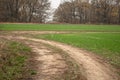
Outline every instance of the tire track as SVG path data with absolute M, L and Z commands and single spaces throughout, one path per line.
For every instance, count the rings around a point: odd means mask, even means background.
M 87 80 L 119 80 L 118 75 L 115 73 L 113 68 L 111 68 L 106 62 L 106 65 L 104 65 L 104 62 L 102 63 L 94 57 L 97 57 L 95 56 L 94 56 L 85 51 L 81 50 L 78 48 L 73 47 L 65 44 L 53 41 L 44 40 L 40 39 L 31 38 L 23 37 L 16 37 L 16 39 L 24 40 L 28 40 L 40 43 L 48 44 L 55 47 L 59 48 L 68 53 L 70 57 L 72 57 L 80 67 L 80 69 L 82 69 L 83 74 L 86 76 Z M 15 38 L 11 36 L 12 37 L 9 36 L 9 39 Z
M 80 66 L 83 68 L 83 74 L 86 75 L 87 79 L 88 80 L 119 80 L 117 76 L 117 74 L 115 74 L 113 70 L 108 67 L 110 66 L 106 66 L 98 61 L 92 57 L 91 56 L 91 55 L 84 51 L 77 48 L 75 48 L 71 46 L 67 45 L 57 42 L 45 40 L 39 39 L 30 38 L 22 37 L 18 37 L 18 39 L 31 40 L 31 41 L 40 42 L 54 46 L 61 49 L 69 54 L 78 64 Z

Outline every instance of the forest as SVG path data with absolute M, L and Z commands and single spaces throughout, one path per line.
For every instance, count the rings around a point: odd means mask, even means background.
M 53 21 L 61 23 L 81 24 L 120 24 L 120 0 L 64 0 L 54 12 L 52 10 L 51 12 L 50 6 L 51 2 L 48 0 L 0 0 L 0 22 L 26 22 L 31 23 L 29 22 L 42 23 L 46 23 L 44 22 L 48 21 L 50 14 L 54 15 L 53 16 Z

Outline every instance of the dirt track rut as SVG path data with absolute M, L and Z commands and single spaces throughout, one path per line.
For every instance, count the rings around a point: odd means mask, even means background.
M 34 78 L 34 80 L 56 80 L 54 79 L 59 78 L 59 76 L 63 73 L 64 73 L 65 70 L 67 65 L 66 64 L 62 57 L 58 54 L 54 53 L 53 50 L 47 47 L 43 44 L 34 42 L 32 41 L 33 42 L 29 41 L 23 41 L 28 45 L 30 46 L 28 47 L 31 47 L 33 51 L 34 52 L 38 55 L 35 57 L 35 61 L 37 61 L 37 74 Z
M 111 69 L 107 66 L 101 63 L 95 59 L 93 58 L 86 52 L 77 48 L 75 48 L 71 46 L 60 43 L 57 42 L 44 40 L 31 38 L 19 37 L 17 38 L 21 39 L 25 39 L 37 42 L 40 42 L 54 46 L 61 49 L 69 54 L 78 64 L 80 66 L 83 68 L 83 74 L 86 75 L 87 79 L 88 80 L 117 80 L 119 79 L 115 76 L 117 76 L 112 69 Z
M 80 70 L 81 68 L 83 73 L 82 74 L 86 76 L 87 80 L 119 80 L 118 77 L 118 76 L 119 75 L 115 74 L 114 69 L 110 68 L 110 67 L 109 65 L 105 65 L 104 62 L 102 63 L 98 60 L 92 55 L 85 51 L 81 50 L 78 48 L 77 48 L 67 45 L 57 42 L 51 41 L 46 40 L 38 39 L 23 37 L 16 37 L 17 39 L 26 40 L 30 40 L 36 42 L 38 42 L 51 45 L 52 46 L 59 48 L 68 53 L 76 62 L 80 67 Z M 12 36 L 11 38 L 13 38 Z

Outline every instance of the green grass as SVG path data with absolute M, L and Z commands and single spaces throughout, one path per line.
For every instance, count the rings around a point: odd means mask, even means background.
M 77 25 L 73 24 L 0 24 L 0 30 L 42 30 L 49 31 L 53 30 L 64 31 L 120 31 L 120 25 L 83 25 L 75 24 Z
M 0 39 L 0 80 L 24 80 L 31 77 L 29 74 L 30 74 L 29 69 L 26 65 L 27 65 L 27 60 L 28 60 L 30 56 L 29 56 L 31 52 L 31 49 L 25 45 L 20 43 L 21 42 L 8 41 L 4 39 Z
M 29 30 L 35 31 L 33 30 L 46 31 L 65 31 L 78 32 L 73 34 L 53 34 L 39 35 L 35 35 L 36 38 L 40 38 L 52 40 L 61 42 L 78 47 L 92 52 L 97 54 L 103 57 L 109 61 L 109 62 L 115 66 L 120 69 L 120 25 L 90 25 L 68 24 L 0 24 L 0 30 L 12 31 L 13 30 L 18 30 L 22 31 L 26 30 L 30 31 Z M 90 33 L 91 32 L 108 32 L 106 33 Z M 112 33 L 112 32 L 116 32 L 117 33 Z M 79 33 L 79 32 L 83 32 L 81 33 Z M 90 32 L 89 33 L 85 33 L 88 32 Z
M 110 63 L 119 68 L 120 68 L 120 33 L 79 33 L 75 34 L 53 34 L 37 35 L 34 37 L 39 38 L 40 38 L 52 40 L 57 41 L 68 44 L 74 46 L 90 51 L 99 55 L 103 57 L 109 61 Z

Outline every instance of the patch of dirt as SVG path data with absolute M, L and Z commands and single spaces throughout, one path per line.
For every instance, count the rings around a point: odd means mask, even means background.
M 66 69 L 67 66 L 65 62 L 62 57 L 58 54 L 54 54 L 53 50 L 40 43 L 38 43 L 31 41 L 33 42 L 29 41 L 25 41 L 26 44 L 30 46 L 28 47 L 31 47 L 33 51 L 34 52 L 38 55 L 35 57 L 35 61 L 37 62 L 37 75 L 32 79 L 37 80 L 57 80 L 55 79 L 59 78 L 60 75 L 63 74 Z
M 93 57 L 91 57 L 91 55 L 82 50 L 81 50 L 77 48 L 75 48 L 71 46 L 56 42 L 52 41 L 43 40 L 39 39 L 29 38 L 21 37 L 17 37 L 20 39 L 27 40 L 31 40 L 36 42 L 40 42 L 54 46 L 61 49 L 69 54 L 78 64 L 80 66 L 83 68 L 83 71 L 82 71 L 85 76 L 86 74 L 87 80 L 119 80 L 117 76 L 117 74 L 115 74 L 114 69 L 110 68 L 109 69 L 109 65 L 107 66 L 103 64 L 102 64 Z
M 96 60 L 96 56 L 92 55 L 85 51 L 81 50 L 78 48 L 77 48 L 67 45 L 57 42 L 51 41 L 46 40 L 38 39 L 23 37 L 16 37 L 17 39 L 24 40 L 29 40 L 39 43 L 49 44 L 50 45 L 61 49 L 67 53 L 69 54 L 69 56 L 73 58 L 80 67 L 80 69 L 82 72 L 82 74 L 86 76 L 87 80 L 119 80 L 118 75 L 117 75 L 112 67 L 106 63 L 101 63 L 101 61 L 97 59 Z M 40 80 L 48 80 L 50 79 L 48 78 L 53 75 L 51 75 L 50 74 L 54 74 L 58 72 L 60 72 L 58 67 L 57 69 L 55 68 L 51 68 L 51 66 L 56 65 L 54 66 L 58 65 L 60 68 L 64 68 L 59 64 L 56 63 L 63 63 L 64 65 L 64 62 L 58 62 L 60 61 L 56 59 L 60 59 L 60 56 L 56 55 L 49 55 L 48 53 L 50 53 L 48 49 L 42 48 L 42 49 L 37 46 L 33 46 L 35 45 L 33 43 L 31 47 L 33 48 L 34 52 L 39 53 L 39 55 L 44 55 L 36 59 L 39 60 L 43 60 L 44 62 L 44 64 L 42 68 L 39 69 L 44 71 L 42 71 L 42 75 L 46 75 L 47 76 L 49 75 L 51 76 L 47 77 L 43 79 Z M 9 39 L 13 38 L 12 36 L 10 37 L 7 38 Z M 48 55 L 46 55 L 47 53 Z
M 65 33 L 69 33 L 71 32 L 59 31 L 12 31 L 13 34 L 56 34 Z
M 74 60 L 63 51 L 62 50 L 52 46 L 48 45 L 49 44 L 44 44 L 40 42 L 33 41 L 31 40 L 23 39 L 20 37 L 13 35 L 14 36 L 0 36 L 0 38 L 4 38 L 4 39 L 16 41 L 21 42 L 27 45 L 31 48 L 34 53 L 34 55 L 32 54 L 33 58 L 32 56 L 29 61 L 31 62 L 30 65 L 28 65 L 32 70 L 31 69 L 30 74 L 32 73 L 33 75 L 32 74 L 32 79 L 30 80 L 87 80 L 85 76 L 81 74 L 81 72 L 78 67 L 78 66 Z M 36 72 L 37 70 L 37 74 L 36 76 Z M 32 65 L 33 64 L 35 65 Z

